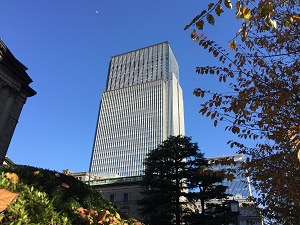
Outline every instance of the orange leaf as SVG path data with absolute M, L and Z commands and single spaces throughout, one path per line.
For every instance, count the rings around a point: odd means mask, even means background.
M 235 50 L 236 48 L 236 41 L 235 40 L 229 43 L 229 45 L 230 49 Z
M 9 205 L 15 202 L 18 197 L 18 193 L 14 193 L 9 191 L 5 189 L 0 189 L 0 212 L 3 212 L 8 206 Z

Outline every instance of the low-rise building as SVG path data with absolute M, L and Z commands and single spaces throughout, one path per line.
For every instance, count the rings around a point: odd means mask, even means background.
M 75 174 L 72 170 L 68 169 L 66 169 L 62 171 L 65 175 L 69 175 L 74 177 L 79 180 L 85 183 L 88 183 L 90 181 L 102 179 L 100 177 L 96 176 L 93 175 L 87 172 L 75 172 Z
M 142 217 L 140 213 L 139 208 L 138 202 L 142 197 L 141 193 L 143 189 L 140 184 L 142 177 L 140 176 L 136 176 L 134 177 L 128 177 L 110 178 L 91 181 L 90 184 L 92 186 L 101 193 L 103 197 L 119 208 L 122 212 L 130 216 L 130 217 L 142 220 Z
M 226 171 L 232 173 L 234 172 L 234 179 L 226 180 L 226 179 L 221 183 L 228 187 L 227 193 L 231 195 L 228 201 L 237 201 L 237 206 L 233 209 L 237 216 L 237 224 L 242 225 L 262 225 L 262 220 L 256 206 L 251 202 L 248 199 L 252 194 L 251 186 L 249 180 L 245 175 L 245 173 L 241 168 L 241 164 L 244 159 L 243 155 L 232 156 L 213 158 L 208 159 L 214 171 Z M 88 173 L 74 173 L 69 170 L 64 170 L 64 173 L 70 175 L 74 176 L 93 187 L 101 193 L 103 197 L 119 208 L 123 212 L 132 217 L 143 221 L 142 215 L 140 214 L 138 202 L 142 197 L 141 193 L 143 189 L 140 184 L 142 180 L 142 176 L 122 177 L 117 177 L 113 176 L 107 177 L 94 177 Z M 233 162 L 232 164 L 216 164 L 217 160 L 225 161 L 226 160 Z M 196 203 L 197 208 L 200 209 L 200 203 Z

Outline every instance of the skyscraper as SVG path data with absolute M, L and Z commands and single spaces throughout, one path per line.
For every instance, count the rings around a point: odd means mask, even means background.
M 138 176 L 142 174 L 144 169 L 143 162 L 148 152 L 154 149 L 164 140 L 171 135 L 184 135 L 184 117 L 182 92 L 179 82 L 179 71 L 178 64 L 168 42 L 164 42 L 118 55 L 112 57 L 109 65 L 107 81 L 105 90 L 102 94 L 92 155 L 91 159 L 90 170 L 92 174 L 103 177 L 116 176 Z

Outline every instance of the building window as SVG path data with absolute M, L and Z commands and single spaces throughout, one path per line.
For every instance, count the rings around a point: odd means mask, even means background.
M 114 194 L 111 194 L 110 197 L 110 202 L 114 202 L 114 198 L 115 198 Z
M 127 207 L 125 208 L 121 208 L 122 213 L 127 214 L 128 216 L 129 212 L 129 208 Z
M 123 198 L 124 202 L 128 202 L 128 193 L 124 193 L 124 200 Z

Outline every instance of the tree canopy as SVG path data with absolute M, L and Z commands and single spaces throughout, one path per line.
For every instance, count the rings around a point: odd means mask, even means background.
M 218 183 L 222 181 L 222 178 L 214 174 L 204 173 L 200 171 L 205 171 L 208 167 L 208 163 L 203 154 L 199 149 L 197 143 L 192 143 L 191 138 L 182 136 L 170 136 L 167 140 L 149 153 L 145 161 L 145 173 L 142 184 L 145 188 L 142 199 L 140 203 L 146 223 L 155 225 L 164 224 L 199 224 L 200 219 L 209 218 L 214 222 L 214 217 L 205 212 L 204 207 L 204 203 L 215 198 L 221 199 L 227 197 L 224 193 L 226 188 Z M 200 200 L 203 205 L 201 215 L 195 207 L 195 202 Z M 219 204 L 220 211 L 226 211 L 223 206 Z M 210 208 L 206 205 L 205 209 Z
M 196 73 L 203 75 L 208 74 L 219 77 L 220 83 L 225 85 L 231 90 L 225 93 L 208 91 L 203 87 L 196 88 L 193 93 L 197 96 L 209 98 L 201 104 L 200 113 L 212 119 L 215 126 L 220 122 L 227 122 L 227 130 L 238 136 L 238 140 L 229 140 L 230 147 L 236 147 L 239 153 L 248 155 L 248 159 L 244 166 L 248 171 L 258 195 L 256 202 L 261 206 L 264 215 L 271 223 L 275 221 L 285 224 L 299 224 L 300 198 L 300 104 L 300 85 L 299 78 L 300 64 L 299 60 L 300 54 L 300 0 L 240 0 L 233 3 L 229 0 L 217 0 L 210 3 L 200 14 L 195 16 L 185 29 L 194 28 L 191 32 L 191 38 L 215 57 L 219 59 L 219 64 L 215 66 L 200 66 L 196 68 Z M 213 25 L 218 22 L 216 18 L 226 13 L 226 9 L 235 10 L 236 17 L 241 23 L 241 27 L 228 42 L 228 46 L 223 46 L 206 37 L 204 28 L 206 23 Z M 248 145 L 245 139 L 254 140 L 255 145 Z

